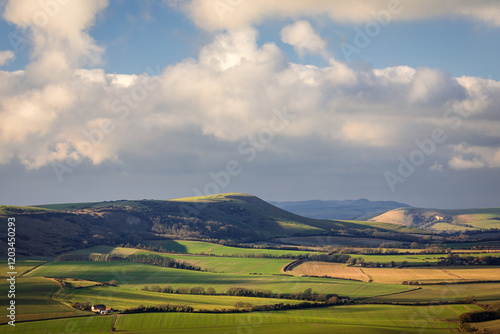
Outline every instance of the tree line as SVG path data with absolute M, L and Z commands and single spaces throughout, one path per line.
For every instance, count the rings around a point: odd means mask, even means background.
M 214 309 L 203 309 L 195 310 L 192 306 L 182 305 L 164 304 L 149 306 L 139 305 L 141 306 L 126 309 L 120 312 L 121 314 L 143 313 L 170 312 L 204 313 L 237 313 L 261 311 L 272 311 L 298 309 L 314 308 L 336 304 L 329 301 L 321 302 L 311 302 L 307 301 L 296 304 L 283 303 L 259 305 L 252 305 L 251 303 L 239 301 L 234 304 L 234 308 Z
M 302 292 L 298 292 L 290 294 L 280 294 L 274 293 L 270 290 L 258 289 L 252 289 L 241 287 L 231 287 L 224 293 L 217 294 L 216 290 L 214 288 L 210 287 L 206 289 L 200 286 L 190 287 L 179 287 L 175 289 L 169 285 L 162 287 L 158 285 L 150 286 L 145 286 L 140 290 L 161 293 L 185 294 L 202 295 L 222 295 L 244 297 L 274 298 L 281 299 L 301 300 L 321 302 L 327 302 L 331 304 L 336 304 L 339 299 L 337 294 L 320 294 L 314 291 L 310 288 L 306 289 Z
M 496 257 L 488 255 L 484 256 L 460 256 L 456 254 L 448 254 L 447 258 L 439 261 L 437 265 L 472 265 L 476 264 L 491 265 L 500 265 L 500 257 Z
M 470 332 L 479 333 L 481 331 L 471 325 L 471 323 L 482 322 L 487 321 L 496 320 L 500 319 L 500 304 L 488 305 L 482 305 L 475 303 L 484 308 L 483 310 L 475 311 L 468 312 L 460 315 L 459 320 L 460 322 L 459 329 L 464 332 Z M 482 331 L 481 333 L 487 333 Z
M 66 254 L 58 256 L 55 260 L 56 262 L 71 261 L 82 261 L 105 262 L 127 262 L 147 264 L 165 267 L 198 271 L 202 271 L 200 267 L 192 265 L 186 262 L 155 254 L 135 254 L 131 255 L 111 254 Z

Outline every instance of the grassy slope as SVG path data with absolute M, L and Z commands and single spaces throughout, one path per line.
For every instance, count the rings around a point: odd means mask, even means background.
M 69 317 L 77 315 L 78 311 L 65 306 L 51 298 L 59 289 L 59 284 L 53 280 L 35 277 L 31 278 L 18 278 L 16 280 L 16 321 L 39 319 L 48 319 L 56 317 Z M 8 282 L 3 278 L 0 282 L 0 291 L 5 293 L 0 294 L 0 304 L 4 306 L 8 305 L 9 301 L 7 295 L 9 288 Z M 0 317 L 0 323 L 5 323 L 9 320 L 4 316 Z
M 127 201 L 123 200 L 111 202 L 89 203 L 77 203 L 46 205 L 40 207 L 56 210 L 70 211 L 79 209 L 98 210 L 111 206 L 159 210 L 177 216 L 183 216 L 187 212 L 200 219 L 218 221 L 249 229 L 266 237 L 288 236 L 296 234 L 313 235 L 339 229 L 357 231 L 363 230 L 367 228 L 374 228 L 386 231 L 391 231 L 403 233 L 427 233 L 422 231 L 405 227 L 395 227 L 390 224 L 367 222 L 332 220 L 318 220 L 299 216 L 278 208 L 252 195 L 237 193 L 224 194 L 199 197 L 184 198 L 165 201 Z
M 79 289 L 73 292 L 74 297 L 71 301 L 85 302 L 89 301 L 93 304 L 104 304 L 108 307 L 123 310 L 127 308 L 136 307 L 140 305 L 155 305 L 168 303 L 179 305 L 188 305 L 192 306 L 196 309 L 232 309 L 235 303 L 243 300 L 254 305 L 259 305 L 274 304 L 286 302 L 292 304 L 300 303 L 300 301 L 266 298 L 260 298 L 246 297 L 243 299 L 240 297 L 213 295 L 215 296 L 204 295 L 174 294 L 143 291 L 129 288 L 126 286 L 118 287 L 95 287 L 83 289 Z
M 37 207 L 23 206 L 14 206 L 0 205 L 0 216 L 16 215 L 22 213 L 46 212 L 49 212 L 53 210 L 51 210 L 44 208 Z
M 458 315 L 465 312 L 480 309 L 473 305 L 456 305 L 413 307 L 409 306 L 380 305 L 350 305 L 316 309 L 270 312 L 259 312 L 239 314 L 195 314 L 185 313 L 141 314 L 119 315 L 116 325 L 117 331 L 139 333 L 143 332 L 152 333 L 229 333 L 233 332 L 254 333 L 258 334 L 275 332 L 286 333 L 396 333 L 448 333 L 458 326 Z M 18 324 L 17 331 L 5 326 L 0 326 L 0 333 L 13 333 L 20 332 L 29 334 L 34 333 L 65 332 L 96 333 L 103 334 L 110 331 L 114 316 L 100 316 L 87 318 L 60 320 L 55 320 L 32 323 Z M 74 331 L 68 331 L 69 325 L 73 325 Z
M 103 334 L 108 334 L 112 326 L 114 320 L 113 316 L 93 316 L 89 317 L 79 318 L 61 319 L 21 323 L 17 323 L 15 327 L 7 325 L 0 326 L 0 333 L 2 334 L 6 333 L 41 334 L 46 334 L 63 333 L 70 334 L 74 333 Z
M 381 223 L 329 220 L 318 220 L 302 217 L 277 208 L 254 196 L 236 193 L 166 201 L 143 200 L 139 201 L 123 201 L 92 203 L 75 203 L 47 206 L 43 208 L 17 207 L 2 207 L 3 214 L 14 213 L 18 220 L 17 229 L 19 256 L 44 256 L 54 255 L 80 248 L 87 242 L 93 244 L 103 238 L 110 238 L 118 243 L 129 239 L 121 237 L 114 232 L 120 231 L 124 234 L 141 233 L 146 240 L 154 235 L 152 221 L 157 220 L 161 224 L 156 229 L 169 233 L 171 226 L 176 222 L 183 224 L 189 235 L 224 238 L 251 238 L 255 240 L 267 240 L 278 237 L 325 235 L 333 230 L 342 230 L 355 234 L 368 229 L 401 233 L 421 233 L 417 230 Z M 211 234 L 204 234 L 203 223 L 214 222 L 215 226 L 232 225 L 226 230 L 221 228 Z M 234 249 L 215 247 L 212 254 L 233 254 Z M 192 220 L 185 217 L 186 211 L 194 214 Z M 0 231 L 0 238 L 6 238 L 5 232 Z M 5 245 L 0 244 L 0 250 L 5 251 Z M 183 245 L 173 245 L 182 251 Z M 257 250 L 245 250 L 245 252 L 260 252 Z M 128 224 L 134 220 L 136 225 Z M 268 251 L 274 254 L 278 251 Z M 202 253 L 210 250 L 203 249 Z
M 266 275 L 279 274 L 281 273 L 281 268 L 292 261 L 291 260 L 283 259 L 250 258 L 213 257 L 199 256 L 190 256 L 180 255 L 170 256 L 169 257 L 184 261 L 196 266 L 200 267 L 204 270 L 212 270 L 217 273 L 246 274 L 254 273 Z
M 232 247 L 198 241 L 187 241 L 177 240 L 166 242 L 166 246 L 161 247 L 168 251 L 190 254 L 201 254 L 223 256 L 239 256 L 264 255 L 266 254 L 276 256 L 293 256 L 309 254 L 316 254 L 316 252 L 308 251 L 283 250 L 275 249 L 264 249 L 252 248 Z M 166 254 L 164 253 L 151 252 L 135 248 L 130 248 L 107 246 L 96 246 L 88 248 L 69 252 L 75 254 L 89 254 L 93 253 L 110 254 L 120 254 L 124 255 L 135 254 L 139 252 L 145 253 Z M 175 247 L 170 247 L 171 243 L 175 243 Z M 172 253 L 168 253 L 167 256 L 172 257 Z M 156 245 L 161 246 L 161 244 L 156 243 Z
M 19 261 L 15 263 L 15 273 L 16 271 L 18 277 L 23 274 L 27 271 L 34 268 L 35 267 L 44 263 L 46 262 L 44 261 Z M 0 277 L 6 277 L 11 276 L 6 273 L 11 272 L 6 261 L 2 261 L 0 264 Z
M 382 305 L 360 305 L 358 306 L 341 306 L 328 308 L 243 314 L 236 314 L 220 315 L 216 317 L 204 314 L 196 315 L 189 314 L 145 315 L 136 315 L 118 318 L 117 330 L 135 329 L 144 328 L 158 330 L 159 333 L 167 332 L 167 328 L 179 329 L 184 328 L 192 328 L 188 333 L 201 332 L 223 333 L 236 329 L 240 332 L 265 333 L 275 332 L 278 327 L 281 333 L 400 333 L 402 329 L 407 332 L 415 333 L 424 331 L 426 333 L 447 333 L 449 327 L 456 328 L 457 324 L 448 323 L 457 319 L 459 314 L 471 310 L 475 310 L 479 307 L 467 305 L 456 305 L 440 307 L 426 307 L 420 310 L 414 307 Z M 409 318 L 415 320 L 410 322 Z
M 122 255 L 141 254 L 153 254 L 163 256 L 182 261 L 187 262 L 193 265 L 198 266 L 203 270 L 207 270 L 220 273 L 232 273 L 245 274 L 256 273 L 268 275 L 277 274 L 281 274 L 281 268 L 293 260 L 289 259 L 263 258 L 245 258 L 241 257 L 190 255 L 184 255 L 168 253 L 161 253 L 132 248 L 105 246 L 97 246 L 72 252 L 69 254 L 118 254 Z M 246 249 L 237 248 L 220 246 L 230 250 L 221 252 L 227 255 L 233 249 L 232 255 L 239 254 L 235 252 Z M 268 250 L 248 249 L 251 253 L 266 254 Z M 276 250 L 275 255 L 285 255 L 292 251 L 282 251 Z M 199 243 L 203 244 L 212 245 L 207 243 Z M 297 252 L 299 255 L 303 252 Z
M 245 287 L 255 289 L 267 289 L 277 293 L 291 293 L 300 292 L 310 288 L 321 293 L 334 293 L 352 298 L 373 296 L 394 293 L 411 290 L 413 287 L 397 285 L 367 284 L 360 282 L 321 278 L 301 278 L 289 276 L 263 275 L 227 274 L 181 270 L 140 264 L 127 263 L 79 262 L 60 262 L 58 263 L 48 263 L 35 269 L 26 275 L 33 277 L 37 276 L 52 277 L 71 277 L 103 282 L 115 279 L 131 288 L 139 289 L 146 285 L 157 284 L 161 286 L 170 285 L 174 288 L 185 287 L 203 286 L 204 288 L 213 287 L 220 293 L 231 287 Z
M 439 285 L 434 285 L 422 286 L 421 289 L 393 295 L 389 296 L 379 296 L 367 299 L 369 301 L 394 302 L 411 302 L 434 301 L 460 301 L 471 295 L 475 296 L 480 301 L 489 303 L 496 302 L 500 302 L 500 283 L 475 283 L 471 284 L 461 284 Z
M 304 237 L 298 237 L 280 238 L 279 241 L 285 243 L 295 245 L 303 245 L 320 247 L 323 246 L 336 246 L 361 247 L 377 247 L 384 243 L 390 242 L 394 242 L 394 240 L 375 238 L 346 237 L 344 236 L 306 236 Z
M 411 220 L 407 215 L 405 218 L 405 214 L 409 211 L 414 211 L 428 217 L 433 215 L 452 216 L 453 220 L 453 225 L 448 223 L 438 222 L 432 227 L 436 230 L 444 230 L 448 229 L 457 230 L 500 228 L 500 220 L 492 220 L 489 218 L 500 217 L 500 208 L 491 208 L 469 209 L 452 210 L 430 209 L 404 208 L 399 208 L 387 212 L 371 219 L 371 221 L 383 222 L 392 224 L 403 225 L 409 224 Z M 472 225 L 472 228 L 465 226 L 460 226 L 460 224 Z

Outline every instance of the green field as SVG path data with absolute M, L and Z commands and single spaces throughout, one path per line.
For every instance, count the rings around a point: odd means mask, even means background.
M 165 256 L 174 257 L 170 254 L 175 253 L 199 255 L 230 256 L 235 257 L 245 257 L 269 255 L 276 257 L 280 257 L 295 256 L 311 254 L 320 254 L 323 252 L 270 249 L 232 247 L 198 241 L 193 241 L 172 240 L 165 242 L 150 242 L 152 245 L 160 247 L 171 253 L 162 253 L 154 252 L 161 255 L 169 254 Z M 94 253 L 107 254 L 116 254 L 127 255 L 134 254 L 138 252 L 152 252 L 134 248 L 117 247 L 107 246 L 96 246 L 88 248 L 72 251 L 71 254 L 90 254 Z
M 472 295 L 476 297 L 479 301 L 489 303 L 500 302 L 500 283 L 473 283 L 471 284 L 460 284 L 438 285 L 431 285 L 421 286 L 421 289 L 393 295 L 389 296 L 380 296 L 367 299 L 369 301 L 400 302 L 412 302 L 435 301 L 453 301 L 451 302 L 462 300 Z
M 293 260 L 289 259 L 263 258 L 246 258 L 240 257 L 218 256 L 184 255 L 169 253 L 161 253 L 132 248 L 104 246 L 98 246 L 71 252 L 70 254 L 117 254 L 125 256 L 135 254 L 154 254 L 167 257 L 181 261 L 187 262 L 193 265 L 198 266 L 203 270 L 221 273 L 229 273 L 248 274 L 252 273 L 268 275 L 277 274 L 281 274 L 281 268 Z M 232 247 L 225 247 L 231 250 Z
M 0 215 L 4 216 L 8 215 L 19 214 L 20 212 L 24 213 L 50 211 L 50 210 L 43 208 L 38 207 L 22 206 L 1 205 L 0 206 Z
M 234 273 L 246 273 L 279 274 L 282 267 L 291 261 L 286 259 L 239 257 L 233 257 L 254 254 L 267 254 L 278 256 L 312 254 L 324 254 L 324 252 L 314 252 L 294 251 L 266 249 L 249 249 L 224 246 L 202 242 L 186 241 L 174 241 L 180 245 L 187 243 L 187 249 L 190 249 L 189 254 L 210 254 L 213 256 L 204 256 L 184 255 L 146 251 L 134 248 L 115 247 L 107 246 L 96 246 L 71 252 L 71 254 L 118 254 L 122 255 L 141 254 L 156 254 L 187 262 L 193 265 L 199 266 L 204 270 L 210 270 L 215 272 Z M 389 263 L 393 261 L 397 264 L 402 264 L 405 260 L 409 266 L 423 265 L 432 265 L 436 264 L 447 257 L 447 253 L 437 254 L 414 254 L 386 255 L 352 254 L 351 252 L 350 256 L 354 258 L 363 258 L 366 262 L 381 263 L 379 264 Z M 485 256 L 500 257 L 500 252 L 481 253 L 469 251 L 468 253 L 460 252 L 461 256 L 483 257 Z M 196 250 L 202 250 L 206 248 L 205 252 L 196 253 Z
M 476 230 L 476 228 L 464 226 L 456 225 L 448 223 L 443 222 L 439 222 L 432 225 L 432 229 L 438 231 L 469 231 Z
M 160 267 L 142 264 L 109 262 L 56 262 L 43 265 L 30 272 L 27 276 L 60 277 L 70 277 L 103 282 L 115 280 L 132 288 L 139 289 L 146 285 L 157 284 L 161 286 L 170 285 L 174 288 L 200 286 L 205 288 L 212 287 L 221 293 L 231 287 L 245 287 L 255 289 L 265 289 L 270 290 L 274 293 L 291 293 L 300 292 L 310 288 L 321 293 L 330 293 L 355 298 L 382 295 L 411 290 L 413 287 L 398 285 L 374 284 L 366 284 L 362 282 L 309 277 L 301 277 L 269 275 L 223 274 L 216 273 L 192 271 Z
M 16 321 L 39 319 L 47 319 L 59 317 L 71 317 L 81 313 L 60 303 L 52 298 L 54 294 L 58 291 L 60 287 L 58 283 L 49 279 L 32 277 L 34 278 L 16 278 L 15 298 L 16 304 Z M 3 291 L 0 295 L 0 304 L 6 307 L 9 302 L 7 294 L 9 290 L 9 284 L 4 278 L 0 282 L 0 291 Z M 0 323 L 5 323 L 10 320 L 5 316 L 1 316 Z
M 304 236 L 302 237 L 293 237 L 283 238 L 277 239 L 281 242 L 296 245 L 304 245 L 320 247 L 328 246 L 347 247 L 378 247 L 382 244 L 388 242 L 394 242 L 394 240 L 375 238 L 358 238 L 354 237 L 334 236 Z
M 237 314 L 160 313 L 119 315 L 116 324 L 116 330 L 131 333 L 233 333 L 385 333 L 448 333 L 458 327 L 457 318 L 462 313 L 479 309 L 476 305 L 419 306 L 365 305 L 352 305 L 313 309 L 269 312 L 257 312 Z M 112 315 L 86 318 L 43 321 L 31 323 L 18 324 L 16 330 L 9 326 L 0 326 L 0 333 L 105 333 L 110 331 L 114 319 Z
M 280 274 L 283 267 L 292 261 L 288 259 L 250 258 L 219 257 L 207 256 L 172 255 L 167 255 L 170 257 L 178 260 L 187 262 L 193 265 L 201 267 L 203 270 L 212 269 L 218 273 L 250 274 L 252 273 L 265 275 Z
M 105 207 L 110 205 L 119 206 L 123 206 L 136 207 L 140 206 L 140 201 L 136 201 L 118 200 L 120 201 L 106 202 L 97 202 L 75 203 L 67 203 L 55 204 L 39 205 L 35 207 L 39 208 L 43 208 L 52 210 L 63 211 L 67 211 L 83 209 L 90 208 L 100 208 Z
M 151 306 L 161 304 L 189 305 L 197 309 L 232 309 L 235 303 L 243 299 L 240 297 L 213 295 L 215 296 L 164 293 L 136 290 L 121 286 L 122 287 L 96 287 L 76 290 L 72 293 L 74 297 L 71 301 L 86 302 L 90 301 L 93 304 L 105 304 L 106 306 L 121 310 L 141 305 Z M 297 304 L 303 301 L 263 298 L 246 297 L 243 301 L 256 305 L 265 305 L 281 303 Z
M 0 333 L 192 333 L 284 333 L 288 334 L 311 333 L 457 333 L 459 315 L 481 309 L 476 304 L 463 304 L 476 298 L 480 303 L 500 303 L 500 283 L 485 283 L 499 279 L 500 267 L 482 265 L 436 266 L 437 262 L 446 258 L 448 254 L 402 254 L 407 250 L 395 251 L 396 255 L 371 255 L 355 254 L 394 240 L 408 240 L 398 247 L 408 247 L 413 238 L 401 237 L 419 234 L 423 245 L 456 240 L 498 240 L 499 232 L 482 231 L 469 239 L 451 238 L 407 226 L 417 226 L 431 230 L 477 229 L 500 226 L 500 208 L 469 210 L 433 210 L 410 208 L 386 212 L 382 221 L 361 221 L 319 220 L 302 217 L 280 209 L 256 197 L 246 194 L 234 193 L 166 201 L 151 200 L 56 204 L 41 208 L 0 206 L 0 215 L 16 214 L 19 232 L 18 257 L 25 257 L 16 264 L 16 327 L 8 326 L 6 316 L 0 323 Z M 364 266 L 316 261 L 299 262 L 285 274 L 281 269 L 300 256 L 324 254 L 336 248 L 354 258 L 362 257 L 365 262 L 384 264 L 395 262 L 389 266 L 371 265 Z M 343 297 L 337 305 L 277 311 L 236 313 L 238 307 L 301 303 L 305 300 L 326 300 L 328 293 Z M 191 306 L 196 312 L 120 314 L 118 310 L 164 304 Z M 112 257 L 63 256 L 88 254 L 147 255 L 147 261 L 158 265 L 127 262 Z M 0 267 L 1 305 L 9 305 L 7 266 L 5 262 Z M 245 288 L 241 294 L 256 295 L 256 290 L 269 290 L 275 298 L 261 298 L 226 295 L 230 288 Z M 200 267 L 200 271 L 162 267 L 163 263 L 178 267 L 175 261 L 161 261 L 159 255 Z M 115 310 L 110 315 L 99 315 L 77 309 L 102 304 Z M 500 256 L 500 247 L 487 252 L 455 250 L 463 256 Z M 279 243 L 299 245 L 291 250 L 262 248 Z M 486 328 L 497 329 L 498 321 L 480 324 Z M 80 261 L 90 258 L 123 261 L 115 262 Z M 165 293 L 155 292 L 167 287 L 182 293 Z M 127 242 L 140 245 L 136 248 L 116 246 Z M 465 243 L 472 248 L 486 243 Z M 227 245 L 249 245 L 249 249 Z M 416 281 L 435 285 L 414 285 Z M 197 286 L 206 290 L 195 294 Z M 361 235 L 380 238 L 356 238 Z M 82 249 L 83 245 L 101 245 L 95 246 Z M 145 257 L 127 259 L 142 261 Z
M 92 316 L 88 317 L 85 317 L 39 321 L 34 322 L 16 323 L 15 327 L 4 325 L 0 326 L 0 333 L 10 333 L 15 334 L 19 333 L 28 334 L 46 334 L 65 333 L 69 334 L 72 333 L 105 334 L 109 332 L 113 324 L 114 318 L 113 316 Z
M 161 242 L 157 245 L 168 251 L 181 253 L 196 254 L 206 254 L 212 249 L 216 247 L 220 247 L 222 245 L 210 243 L 197 241 L 171 240 L 166 242 Z
M 17 276 L 19 276 L 23 274 L 27 271 L 33 268 L 46 262 L 47 261 L 19 261 L 15 263 L 15 271 Z M 6 273 L 13 271 L 8 268 L 8 264 L 7 261 L 2 261 L 0 265 L 0 276 L 2 277 L 6 277 L 11 276 Z
M 457 328 L 457 324 L 453 324 L 449 321 L 456 321 L 459 315 L 470 310 L 480 309 L 473 305 L 453 305 L 434 307 L 417 307 L 382 305 L 360 305 L 358 306 L 341 306 L 316 309 L 253 313 L 247 314 L 227 314 L 215 316 L 204 314 L 167 314 L 163 316 L 159 314 L 120 316 L 116 326 L 118 330 L 143 329 L 155 330 L 155 333 L 167 333 L 172 330 L 183 329 L 183 333 L 198 333 L 202 332 L 221 333 L 237 330 L 239 332 L 250 333 L 401 333 L 402 330 L 413 333 L 448 333 L 448 328 Z
M 239 256 L 256 255 L 267 254 L 275 256 L 285 256 L 289 255 L 294 256 L 309 254 L 313 254 L 316 252 L 308 251 L 282 250 L 276 249 L 243 248 L 239 247 L 233 247 L 198 241 L 171 240 L 167 242 L 156 244 L 168 251 L 181 253 L 194 254 L 202 254 L 224 256 Z
M 290 255 L 294 256 L 310 254 L 316 254 L 316 252 L 306 251 L 285 250 L 271 249 L 260 249 L 242 248 L 236 247 L 220 246 L 222 247 L 217 247 L 211 250 L 208 254 L 214 255 L 225 256 L 244 256 L 260 254 L 267 254 L 275 256 L 285 256 Z
M 396 264 L 400 264 L 405 261 L 406 261 L 408 265 L 428 265 L 437 264 L 441 260 L 446 259 L 447 254 L 443 253 L 444 254 L 412 254 L 390 255 L 376 255 L 354 254 L 350 254 L 350 256 L 355 258 L 362 257 L 366 262 L 383 263 L 389 263 L 393 260 Z M 464 253 L 462 252 L 458 254 L 463 257 L 469 256 L 476 257 L 482 257 L 486 256 L 499 257 L 500 253 L 495 252 L 489 253 L 470 252 Z

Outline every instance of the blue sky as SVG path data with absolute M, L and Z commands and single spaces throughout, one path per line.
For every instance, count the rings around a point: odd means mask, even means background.
M 438 68 L 455 76 L 463 75 L 499 79 L 500 75 L 500 67 L 492 65 L 500 51 L 500 32 L 498 28 L 462 18 L 446 18 L 403 22 L 392 22 L 358 54 L 352 55 L 352 61 L 360 66 L 371 66 L 381 68 L 398 65 L 407 65 L 415 68 L 423 66 Z M 90 34 L 98 43 L 106 48 L 102 66 L 109 73 L 141 74 L 147 65 L 158 64 L 162 67 L 177 63 L 188 57 L 196 58 L 200 49 L 212 39 L 213 35 L 196 26 L 189 18 L 177 9 L 160 2 L 148 1 L 111 1 L 108 7 L 100 14 L 94 27 L 90 30 Z M 328 48 L 341 61 L 345 61 L 340 46 L 341 42 L 350 41 L 358 34 L 357 29 L 363 31 L 366 24 L 340 24 L 325 17 L 317 22 L 311 22 L 315 29 L 328 42 Z M 290 61 L 299 63 L 326 64 L 321 57 L 299 57 L 290 46 L 280 41 L 280 32 L 283 27 L 293 22 L 291 18 L 269 20 L 257 25 L 260 34 L 258 42 L 262 44 L 269 42 L 276 43 L 286 54 Z M 4 50 L 13 49 L 8 33 L 16 33 L 16 26 L 1 20 L 0 30 L 4 32 L 0 41 L 0 49 Z M 3 67 L 4 70 L 22 70 L 29 61 L 29 48 L 25 48 L 16 54 L 16 60 Z
M 288 2 L 228 0 L 103 1 L 99 0 L 76 0 L 47 9 L 29 0 L 2 0 L 1 7 L 0 32 L 0 187 L 13 190 L 0 196 L 3 204 L 28 204 L 146 198 L 166 199 L 218 192 L 248 192 L 269 200 L 348 199 L 395 200 L 417 206 L 445 208 L 499 206 L 500 127 L 500 69 L 496 61 L 500 52 L 500 5 L 491 0 L 445 2 L 402 0 L 386 26 L 375 20 L 374 13 L 389 13 L 392 1 L 364 0 L 344 2 L 292 0 Z M 25 38 L 20 49 L 12 44 L 12 36 Z M 230 174 L 226 168 L 236 161 L 238 173 Z M 370 34 L 370 27 L 377 29 L 359 45 L 360 34 Z M 48 19 L 37 25 L 36 17 Z M 346 57 L 345 50 L 358 50 Z M 442 141 L 434 135 L 442 130 Z

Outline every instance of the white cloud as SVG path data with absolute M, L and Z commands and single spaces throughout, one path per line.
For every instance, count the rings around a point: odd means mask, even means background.
M 32 32 L 31 37 L 32 46 L 31 55 L 32 62 L 22 71 L 12 72 L 1 72 L 2 80 L 9 85 L 0 84 L 0 137 L 4 146 L 0 150 L 0 161 L 7 162 L 15 156 L 29 168 L 37 168 L 48 163 L 53 159 L 60 159 L 64 154 L 71 155 L 68 149 L 60 149 L 68 146 L 67 139 L 61 134 L 71 128 L 71 123 L 79 119 L 75 115 L 75 109 L 80 107 L 74 104 L 83 99 L 89 99 L 79 82 L 74 81 L 74 76 L 82 65 L 94 65 L 100 61 L 100 56 L 103 51 L 88 34 L 88 30 L 94 23 L 96 15 L 107 6 L 108 0 L 86 0 L 34 2 L 29 0 L 11 0 L 5 6 L 4 17 L 7 21 Z
M 485 163 L 476 157 L 470 160 L 466 159 L 462 156 L 460 155 L 456 155 L 458 156 L 455 156 L 450 160 L 448 164 L 450 168 L 458 170 L 473 169 L 483 168 L 485 165 Z
M 359 121 L 346 121 L 345 125 L 341 128 L 340 137 L 336 138 L 358 146 L 369 147 L 385 147 L 393 145 L 391 138 L 395 134 L 392 132 L 387 130 L 387 125 L 381 122 L 357 120 Z
M 88 29 L 94 24 L 96 14 L 108 6 L 108 0 L 76 0 L 60 2 L 56 1 L 50 2 L 39 1 L 35 4 L 30 0 L 10 0 L 5 7 L 4 16 L 5 20 L 16 25 L 21 28 L 28 29 L 34 33 L 32 39 L 33 45 L 32 56 L 34 60 L 26 69 L 33 81 L 40 83 L 65 78 L 64 74 L 68 73 L 69 69 L 75 69 L 82 65 L 94 65 L 99 63 L 103 48 L 97 45 L 88 33 Z
M 316 34 L 310 23 L 304 20 L 300 20 L 283 28 L 281 32 L 281 38 L 283 42 L 292 45 L 297 53 L 302 57 L 305 53 L 316 54 L 320 54 L 326 57 L 326 44 L 320 36 Z
M 490 168 L 500 168 L 500 148 L 494 147 L 475 146 L 462 143 L 458 145 L 454 146 L 454 152 L 452 157 L 449 162 L 449 167 L 457 170 L 483 168 L 487 167 Z
M 443 170 L 444 166 L 436 161 L 430 168 L 430 170 L 441 172 L 443 172 Z
M 0 51 L 0 66 L 2 66 L 6 64 L 15 58 L 15 57 L 14 53 L 10 50 L 5 50 L 7 51 Z
M 238 0 L 232 1 L 216 0 L 190 0 L 180 4 L 198 26 L 208 30 L 233 29 L 255 25 L 266 19 L 277 18 L 319 17 L 326 15 L 335 21 L 347 23 L 362 23 L 375 20 L 377 14 L 393 21 L 423 20 L 432 18 L 443 17 L 451 18 L 460 17 L 477 20 L 496 26 L 500 26 L 500 8 L 497 2 L 489 0 L 481 0 L 471 1 L 467 0 L 441 1 L 426 0 L 414 1 L 365 0 L 351 1 L 313 0 L 308 1 L 300 0 L 279 1 L 259 0 L 246 1 Z
M 66 163 L 80 160 L 96 165 L 108 162 L 128 167 L 132 156 L 145 163 L 158 157 L 182 157 L 178 170 L 196 169 L 200 162 L 218 161 L 229 152 L 236 153 L 239 142 L 254 140 L 269 124 L 274 115 L 273 109 L 288 111 L 296 116 L 268 147 L 270 151 L 293 157 L 309 156 L 312 147 L 320 147 L 318 155 L 324 155 L 326 161 L 339 160 L 362 149 L 375 159 L 398 163 L 392 155 L 395 147 L 407 155 L 415 149 L 414 139 L 430 133 L 436 126 L 444 124 L 443 113 L 455 103 L 486 101 L 478 104 L 474 114 L 463 120 L 460 130 L 445 145 L 455 145 L 481 134 L 486 146 L 498 136 L 499 116 L 494 107 L 500 99 L 500 83 L 493 81 L 479 81 L 491 90 L 486 99 L 473 93 L 477 78 L 453 78 L 434 69 L 401 66 L 378 69 L 356 70 L 332 59 L 323 67 L 287 62 L 283 52 L 273 43 L 257 44 L 258 32 L 252 28 L 241 28 L 218 34 L 212 42 L 202 48 L 197 59 L 188 59 L 164 68 L 153 77 L 146 73 L 138 75 L 108 74 L 101 69 L 82 69 L 78 48 L 68 55 L 61 52 L 62 42 L 67 36 L 34 56 L 34 66 L 18 72 L 0 72 L 0 163 L 6 164 L 17 158 L 28 168 L 34 169 L 49 165 L 55 161 Z M 500 165 L 499 151 L 471 145 L 477 154 L 465 150 L 455 151 L 449 166 L 463 169 L 482 164 L 489 167 Z M 64 63 L 64 73 L 48 70 L 56 66 L 54 59 Z M 268 158 L 279 164 L 284 156 L 277 154 Z M 47 31 L 40 35 L 58 37 L 55 32 Z M 87 25 L 79 24 L 83 35 Z M 441 170 L 443 166 L 437 165 L 434 170 Z M 34 75 L 40 80 L 33 82 Z
M 408 66 L 398 66 L 394 67 L 391 67 L 383 69 L 374 69 L 373 74 L 379 78 L 383 78 L 389 83 L 398 82 L 402 84 L 408 84 L 412 82 L 415 78 L 416 70 Z
M 412 81 L 412 87 L 410 93 L 410 101 L 415 102 L 423 102 L 425 103 L 442 100 L 443 96 L 446 99 L 459 99 L 465 95 L 465 89 L 453 78 L 451 78 L 438 71 L 425 67 L 417 70 Z

